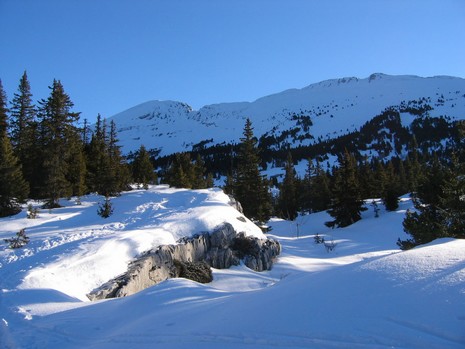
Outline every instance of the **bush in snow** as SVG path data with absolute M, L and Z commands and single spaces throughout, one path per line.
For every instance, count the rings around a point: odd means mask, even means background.
M 102 217 L 103 218 L 107 218 L 112 215 L 113 211 L 112 203 L 111 202 L 109 197 L 105 197 L 105 200 L 103 204 L 99 204 L 99 208 L 97 211 L 98 215 Z
M 336 248 L 337 244 L 337 243 L 333 242 L 335 241 L 333 240 L 329 241 L 325 241 L 323 242 L 327 252 L 328 252 L 328 253 L 332 251 Z
M 38 218 L 39 209 L 32 206 L 32 204 L 29 204 L 27 208 L 27 218 L 30 219 L 34 219 Z
M 325 242 L 324 237 L 321 237 L 318 233 L 314 236 L 314 240 L 316 244 L 320 244 Z
M 5 242 L 9 244 L 9 248 L 15 249 L 20 248 L 24 246 L 29 242 L 29 238 L 30 237 L 26 236 L 26 233 L 24 228 L 17 233 L 15 237 L 8 239 L 4 239 Z

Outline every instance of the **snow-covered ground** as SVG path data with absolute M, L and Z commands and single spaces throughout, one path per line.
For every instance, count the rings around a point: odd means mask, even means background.
M 237 143 L 242 136 L 246 117 L 251 119 L 255 136 L 259 137 L 265 134 L 278 136 L 283 132 L 298 128 L 302 136 L 304 127 L 293 119 L 292 115 L 304 115 L 311 118 L 312 124 L 308 131 L 314 138 L 331 139 L 356 130 L 387 108 L 404 104 L 404 109 L 410 101 L 418 101 L 412 107 L 427 104 L 434 109 L 427 112 L 431 116 L 448 116 L 454 119 L 463 119 L 465 112 L 465 79 L 443 76 L 424 78 L 416 76 L 393 76 L 382 74 L 372 74 L 369 78 L 348 78 L 329 80 L 307 86 L 301 89 L 292 89 L 264 97 L 252 102 L 223 103 L 205 106 L 195 111 L 185 103 L 173 101 L 149 101 L 112 116 L 111 119 L 116 123 L 123 153 L 137 150 L 142 144 L 148 149 L 156 148 L 161 150 L 161 155 L 167 155 L 177 152 L 190 151 L 193 145 L 206 141 L 208 146 L 224 143 Z M 409 126 L 414 118 L 412 114 L 403 111 L 401 115 L 403 124 Z M 302 145 L 307 145 L 310 140 L 306 140 Z M 299 145 L 294 138 L 295 146 Z
M 0 219 L 0 239 L 8 238 L 24 227 L 31 241 L 24 249 L 9 250 L 4 243 L 0 248 L 0 348 L 109 348 L 434 348 L 465 348 L 465 240 L 442 239 L 406 252 L 400 251 L 396 245 L 397 237 L 405 238 L 401 221 L 412 202 L 405 196 L 397 212 L 383 212 L 377 219 L 371 210 L 364 212 L 362 220 L 347 228 L 330 230 L 323 223 L 330 219 L 325 212 L 300 217 L 294 222 L 273 219 L 270 223 L 273 229 L 269 235 L 282 243 L 283 251 L 271 272 L 256 273 L 241 265 L 227 270 L 213 270 L 214 280 L 211 284 L 199 284 L 185 279 L 172 279 L 125 298 L 93 302 L 86 301 L 86 293 L 125 270 L 127 263 L 138 254 L 160 244 L 173 243 L 180 237 L 211 230 L 224 222 L 230 222 L 236 229 L 263 238 L 260 230 L 229 205 L 229 198 L 218 189 L 190 191 L 157 186 L 146 190 L 134 190 L 112 200 L 116 211 L 106 221 L 96 214 L 99 196 L 82 197 L 82 205 L 63 199 L 64 207 L 51 211 L 40 211 L 38 220 L 27 219 L 25 212 L 11 218 Z M 329 253 L 322 244 L 313 243 L 317 233 L 336 244 L 336 248 Z

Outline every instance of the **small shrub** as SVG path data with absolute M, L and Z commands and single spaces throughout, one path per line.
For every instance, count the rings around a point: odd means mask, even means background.
M 4 239 L 4 240 L 7 244 L 8 242 L 9 248 L 14 249 L 20 248 L 24 246 L 29 243 L 29 238 L 26 234 L 25 229 L 23 228 L 17 233 L 15 237 L 8 239 Z
M 380 207 L 379 209 L 377 202 L 374 199 L 371 204 L 371 205 L 373 208 L 375 216 L 375 218 L 379 218 Z
M 109 197 L 106 197 L 104 202 L 103 204 L 99 204 L 99 207 L 97 211 L 98 215 L 102 217 L 102 218 L 106 218 L 110 217 L 113 213 L 113 209 L 112 204 Z
M 32 204 L 29 204 L 27 208 L 27 218 L 30 219 L 34 219 L 38 218 L 39 209 L 38 208 L 34 208 Z
M 334 242 L 334 240 L 329 241 L 331 242 L 326 241 L 325 240 L 324 245 L 326 249 L 326 250 L 328 253 L 332 251 L 336 248 L 337 244 L 337 243 Z
M 317 233 L 314 237 L 315 244 L 320 244 L 325 242 L 324 237 L 322 237 Z

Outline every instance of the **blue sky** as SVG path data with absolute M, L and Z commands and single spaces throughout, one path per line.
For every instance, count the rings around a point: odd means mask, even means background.
M 47 98 L 53 78 L 60 79 L 75 105 L 74 111 L 82 111 L 82 117 L 93 121 L 98 113 L 107 118 L 134 105 L 150 100 L 176 100 L 186 102 L 196 109 L 204 105 L 223 102 L 249 101 L 290 88 L 300 88 L 326 79 L 353 76 L 364 78 L 375 72 L 397 75 L 410 74 L 423 76 L 446 75 L 465 77 L 465 0 L 357 0 L 348 1 L 262 0 L 131 0 L 0 0 L 0 78 L 10 100 L 16 91 L 23 71 L 27 70 L 35 100 Z

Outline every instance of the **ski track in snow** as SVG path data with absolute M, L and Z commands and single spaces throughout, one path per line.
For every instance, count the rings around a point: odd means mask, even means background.
M 173 243 L 183 236 L 211 230 L 226 220 L 240 230 L 256 236 L 264 236 L 254 224 L 237 219 L 243 216 L 228 204 L 229 198 L 218 189 L 193 191 L 157 186 L 147 191 L 135 190 L 113 199 L 116 213 L 107 220 L 97 217 L 96 210 L 100 198 L 93 196 L 83 198 L 81 207 L 67 201 L 64 208 L 41 213 L 37 220 L 26 220 L 24 212 L 14 217 L 0 220 L 0 238 L 11 237 L 18 228 L 25 227 L 32 241 L 25 249 L 13 251 L 0 246 L 0 348 L 81 348 L 112 349 L 133 347 L 146 348 L 329 348 L 463 348 L 465 344 L 465 241 L 444 238 L 406 252 L 398 250 L 395 240 L 406 237 L 402 230 L 402 219 L 412 202 L 404 196 L 397 212 L 381 212 L 381 218 L 374 218 L 373 212 L 365 211 L 362 220 L 345 229 L 329 229 L 323 224 L 330 217 L 324 212 L 299 217 L 293 222 L 272 218 L 270 236 L 281 241 L 284 250 L 271 271 L 256 273 L 242 265 L 226 270 L 213 270 L 214 282 L 204 285 L 182 279 L 172 279 L 125 298 L 93 302 L 85 301 L 86 292 L 124 271 L 128 262 L 142 252 L 162 243 Z M 313 243 L 316 232 L 337 244 L 335 250 L 327 252 L 323 245 Z

